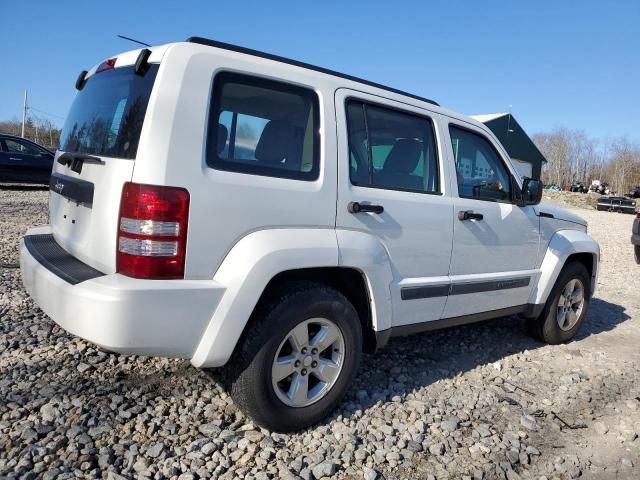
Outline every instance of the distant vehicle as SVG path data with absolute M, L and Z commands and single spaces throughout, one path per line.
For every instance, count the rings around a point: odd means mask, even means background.
M 601 182 L 598 180 L 594 180 L 590 186 L 590 190 L 596 193 L 598 193 L 602 195 L 609 195 L 612 193 L 607 183 L 603 182 Z
M 32 141 L 17 136 L 6 134 L 0 134 L 0 183 L 17 183 L 40 184 L 48 184 L 50 179 L 54 158 L 54 153 Z
M 552 185 L 545 185 L 544 188 L 545 190 L 554 191 L 561 191 L 560 187 L 554 184 L 550 184 Z
M 640 198 L 640 185 L 633 187 L 632 189 L 628 195 L 628 197 L 633 198 Z
M 585 185 L 580 182 L 576 182 L 571 185 L 570 190 L 572 192 L 584 193 L 588 193 L 589 192 L 589 188 Z
M 633 200 L 625 197 L 615 196 L 604 196 L 599 198 L 596 206 L 597 210 L 602 210 L 611 211 L 634 214 L 636 207 L 636 202 Z
M 640 264 L 640 212 L 636 214 L 636 217 L 632 229 L 631 243 L 634 245 L 634 250 L 636 263 Z

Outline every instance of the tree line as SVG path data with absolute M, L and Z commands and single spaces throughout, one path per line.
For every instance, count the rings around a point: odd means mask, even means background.
M 626 137 L 620 137 L 604 141 L 600 141 L 590 137 L 582 131 L 560 127 L 549 132 L 536 134 L 532 136 L 533 141 L 547 160 L 547 164 L 543 169 L 542 179 L 545 184 L 555 184 L 562 188 L 567 187 L 577 181 L 589 186 L 593 180 L 599 180 L 608 184 L 613 192 L 620 194 L 625 194 L 640 183 L 640 145 L 631 141 Z
M 29 116 L 25 122 L 25 138 L 34 141 L 39 144 L 53 150 L 57 148 L 59 143 L 61 130 L 51 120 L 37 117 Z M 10 134 L 20 136 L 22 132 L 22 121 L 15 120 L 0 121 L 0 133 Z

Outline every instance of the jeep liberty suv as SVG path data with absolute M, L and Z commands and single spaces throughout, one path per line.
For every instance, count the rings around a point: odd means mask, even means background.
M 188 358 L 198 368 L 224 367 L 233 398 L 246 413 L 271 430 L 290 431 L 316 423 L 336 408 L 355 375 L 362 352 L 373 352 L 395 336 L 514 314 L 526 316 L 532 334 L 551 345 L 571 340 L 584 320 L 596 283 L 600 250 L 581 218 L 557 207 L 539 205 L 543 185 L 537 180 L 519 177 L 502 145 L 483 124 L 438 106 L 435 102 L 361 79 L 276 56 L 200 38 L 122 53 L 82 73 L 76 82 L 78 93 L 65 122 L 50 181 L 49 225 L 30 229 L 20 243 L 23 284 L 38 305 L 64 329 L 113 352 Z

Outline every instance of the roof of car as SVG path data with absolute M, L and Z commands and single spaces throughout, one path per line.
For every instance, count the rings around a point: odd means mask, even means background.
M 413 98 L 438 106 L 440 106 L 437 102 L 417 95 L 364 79 L 332 70 L 285 57 L 280 56 L 227 43 L 201 37 L 194 36 L 187 39 L 186 42 L 210 46 L 231 51 L 247 54 L 292 65 L 357 82 Z

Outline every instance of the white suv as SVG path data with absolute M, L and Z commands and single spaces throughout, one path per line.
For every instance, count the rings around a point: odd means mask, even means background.
M 599 250 L 582 219 L 557 207 L 539 206 L 541 182 L 519 177 L 503 147 L 486 127 L 470 118 L 442 108 L 432 101 L 353 77 L 287 59 L 197 37 L 187 41 L 120 54 L 81 74 L 76 84 L 79 91 L 66 120 L 50 183 L 50 225 L 29 230 L 20 245 L 23 284 L 42 309 L 68 331 L 114 352 L 189 358 L 195 367 L 225 367 L 232 394 L 240 406 L 260 424 L 281 432 L 303 427 L 323 419 L 340 402 L 356 372 L 362 351 L 373 352 L 391 337 L 512 314 L 523 314 L 536 337 L 551 344 L 570 340 L 581 325 L 596 284 Z

